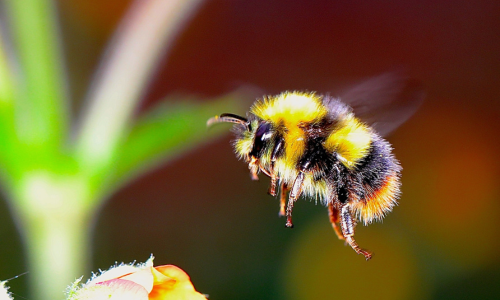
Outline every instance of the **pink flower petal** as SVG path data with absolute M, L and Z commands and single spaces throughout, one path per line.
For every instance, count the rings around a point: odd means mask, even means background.
M 84 300 L 148 300 L 148 292 L 145 288 L 138 284 L 131 281 L 120 279 L 114 279 L 92 285 L 84 288 L 78 291 L 76 297 L 73 299 Z

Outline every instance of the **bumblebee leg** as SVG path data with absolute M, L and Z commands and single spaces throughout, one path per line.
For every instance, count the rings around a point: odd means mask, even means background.
M 342 233 L 347 243 L 355 250 L 357 254 L 360 254 L 364 255 L 365 259 L 368 260 L 371 258 L 372 254 L 368 251 L 360 248 L 354 239 L 355 220 L 353 220 L 352 215 L 349 208 L 349 205 L 342 205 L 340 214 L 341 218 Z
M 289 195 L 287 207 L 286 212 L 287 221 L 286 222 L 286 227 L 291 228 L 293 227 L 292 218 L 292 212 L 295 201 L 298 199 L 301 193 L 304 179 L 304 173 L 300 172 L 294 181 L 294 182 Z
M 280 206 L 279 215 L 280 217 L 285 216 L 286 197 L 289 190 L 288 186 L 284 183 L 281 183 L 280 202 Z
M 268 193 L 273 196 L 276 196 L 276 192 L 277 176 L 274 170 L 275 163 L 279 155 L 283 150 L 284 143 L 283 138 L 280 137 L 282 136 L 278 136 L 272 151 L 270 159 L 270 172 L 271 184 Z
M 337 208 L 337 207 L 334 206 L 333 201 L 329 203 L 328 204 L 329 218 L 333 228 L 337 236 L 340 240 L 344 240 L 345 239 L 343 234 L 342 233 L 341 229 L 337 225 L 338 222 L 339 224 L 339 212 Z
M 268 192 L 272 197 L 276 196 L 277 174 L 274 172 L 274 162 L 271 162 L 270 172 L 270 176 L 271 180 L 270 185 Z
M 259 166 L 259 162 L 257 158 L 253 157 L 251 157 L 249 164 L 250 176 L 252 180 L 256 180 L 260 179 L 258 177 Z

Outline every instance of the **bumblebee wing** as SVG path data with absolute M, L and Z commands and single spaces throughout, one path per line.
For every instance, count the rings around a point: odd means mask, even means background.
M 418 82 L 402 76 L 396 73 L 386 73 L 379 76 L 366 80 L 348 91 L 342 95 L 341 101 L 351 106 L 356 116 L 376 130 L 380 135 L 385 136 L 393 131 L 411 117 L 423 102 L 424 96 L 422 85 Z

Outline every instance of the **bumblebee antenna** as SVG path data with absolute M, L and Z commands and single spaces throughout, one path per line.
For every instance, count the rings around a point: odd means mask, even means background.
M 207 122 L 207 126 L 210 126 L 216 123 L 220 123 L 225 122 L 239 124 L 244 125 L 249 131 L 250 129 L 250 124 L 246 118 L 233 114 L 228 113 L 224 113 L 222 114 L 209 119 Z

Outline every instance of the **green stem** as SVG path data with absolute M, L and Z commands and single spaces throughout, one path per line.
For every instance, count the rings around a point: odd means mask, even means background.
M 14 89 L 11 77 L 11 68 L 9 59 L 6 52 L 3 47 L 5 39 L 0 28 L 0 145 L 2 145 L 2 149 L 0 152 L 0 164 L 2 176 L 6 179 L 12 180 L 13 179 L 6 174 L 12 174 L 16 159 L 16 150 L 14 147 L 17 137 L 15 133 L 14 112 Z
M 86 167 L 90 172 L 97 173 L 106 172 L 108 164 L 112 161 L 112 157 L 120 140 L 126 132 L 131 118 L 138 105 L 144 89 L 154 70 L 161 55 L 165 54 L 182 25 L 197 5 L 200 0 L 144 0 L 134 2 L 118 31 L 118 35 L 114 37 L 101 66 L 101 71 L 96 78 L 88 99 L 88 107 L 78 127 L 78 133 L 76 143 L 76 151 L 82 166 Z M 95 177 L 95 173 L 88 176 Z
M 59 44 L 54 5 L 51 0 L 7 0 L 7 5 L 9 18 L 13 29 L 13 36 L 21 68 L 21 77 L 17 79 L 16 89 L 17 107 L 17 131 L 19 140 L 22 145 L 39 147 L 45 150 L 52 150 L 61 146 L 66 135 L 68 119 L 67 106 L 65 91 L 66 84 L 62 75 L 62 56 L 59 51 Z
M 0 27 L 0 110 L 3 111 L 6 106 L 12 107 L 13 97 L 13 89 L 12 82 L 10 77 L 12 73 L 10 71 L 8 58 L 6 53 L 4 49 L 4 37 L 3 33 Z
M 87 187 L 80 178 L 69 175 L 58 175 L 45 171 L 27 172 L 14 196 L 17 204 L 14 209 L 19 221 L 24 229 L 26 252 L 29 263 L 29 274 L 33 290 L 31 299 L 45 300 L 50 299 L 63 299 L 65 288 L 86 270 L 90 246 L 89 231 L 90 215 L 91 211 L 90 207 L 85 207 L 83 203 L 88 203 L 87 197 Z

